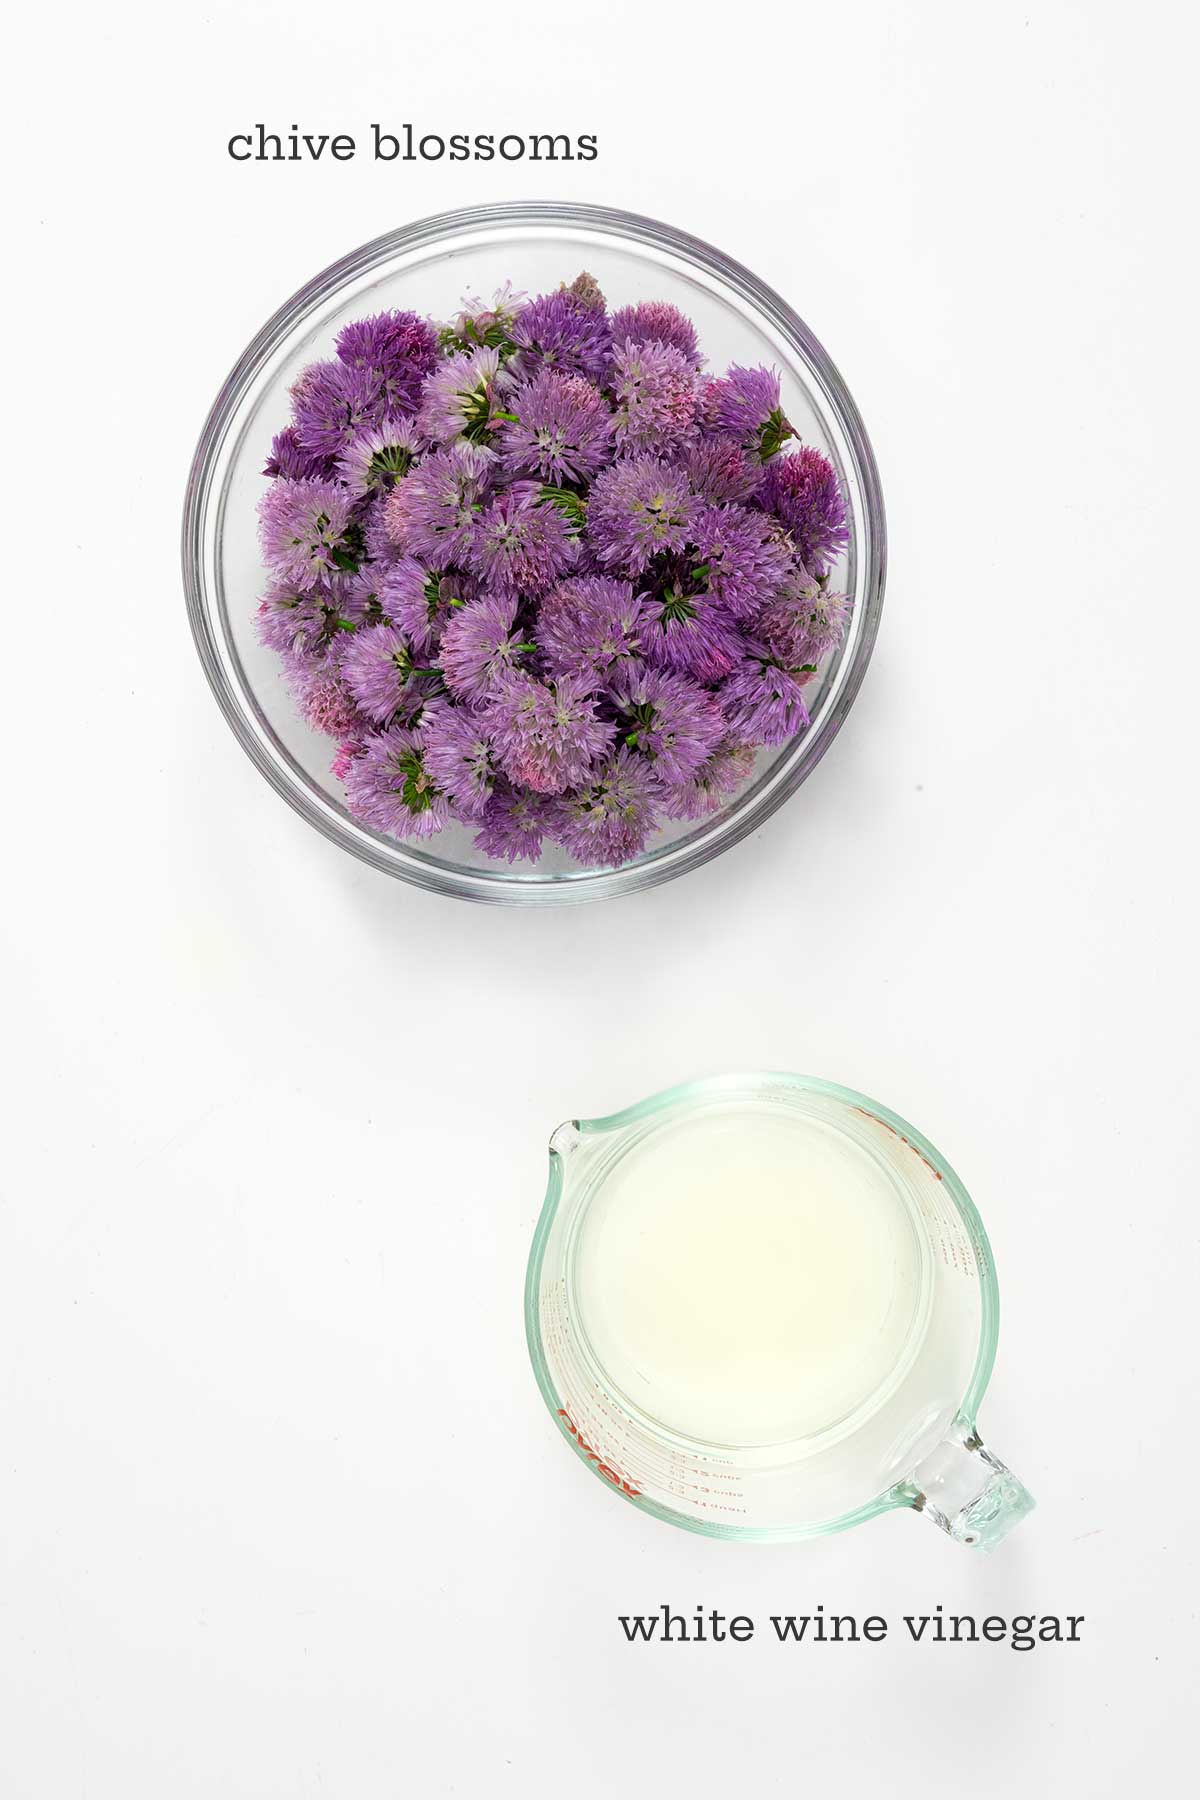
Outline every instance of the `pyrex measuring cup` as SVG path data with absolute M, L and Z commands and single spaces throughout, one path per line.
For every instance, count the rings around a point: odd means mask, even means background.
M 961 1544 L 988 1549 L 1033 1508 L 1033 1498 L 978 1437 L 975 1416 L 991 1372 L 997 1338 L 998 1294 L 990 1250 L 980 1217 L 953 1170 L 923 1136 L 879 1103 L 831 1083 L 786 1074 L 727 1075 L 669 1090 L 611 1117 L 565 1123 L 551 1137 L 548 1190 L 531 1251 L 526 1284 L 526 1329 L 535 1373 L 552 1416 L 579 1456 L 614 1492 L 653 1516 L 708 1536 L 764 1540 L 799 1539 L 837 1531 L 895 1507 L 912 1507 Z M 802 1254 L 795 1255 L 794 1207 L 803 1208 Z

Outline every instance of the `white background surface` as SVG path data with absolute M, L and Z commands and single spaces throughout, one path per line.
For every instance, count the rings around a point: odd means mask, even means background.
M 4 1199 L 0 1217 L 0 1787 L 7 1799 L 238 1797 L 838 1792 L 1114 1795 L 1175 1780 L 1191 1753 L 1195 1449 L 1195 797 L 1194 300 L 1183 258 L 1195 46 L 1175 5 L 1054 4 L 543 8 L 260 5 L 82 7 L 29 9 L 10 60 L 6 205 L 20 258 L 5 368 L 8 829 Z M 852 719 L 814 778 L 758 836 L 687 880 L 617 904 L 534 916 L 442 902 L 362 869 L 298 821 L 257 776 L 217 714 L 188 639 L 175 551 L 184 476 L 205 409 L 250 334 L 310 273 L 378 231 L 449 205 L 541 194 L 610 202 L 663 217 L 723 246 L 791 298 L 842 367 L 876 443 L 893 556 L 880 647 Z M 902 1513 L 815 1546 L 759 1549 L 702 1542 L 619 1506 L 558 1441 L 527 1368 L 519 1298 L 550 1128 L 565 1115 L 604 1113 L 675 1079 L 737 1065 L 798 1068 L 864 1087 L 915 1120 L 962 1171 L 991 1229 L 1005 1308 L 984 1432 L 1038 1494 L 1041 1508 L 992 1559 L 974 1558 Z M 224 140 L 255 121 L 364 135 L 371 120 L 438 130 L 597 131 L 594 165 L 233 166 Z M 901 1614 L 946 1610 L 1085 1614 L 1077 1646 L 911 1645 Z M 763 1628 L 753 1644 L 630 1648 L 615 1617 L 665 1602 L 752 1614 Z M 766 1615 L 816 1606 L 892 1619 L 887 1644 L 786 1648 L 769 1641 Z

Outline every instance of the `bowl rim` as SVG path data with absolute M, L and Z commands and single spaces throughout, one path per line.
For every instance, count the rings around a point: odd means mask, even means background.
M 856 698 L 872 654 L 880 621 L 886 572 L 886 524 L 877 465 L 861 416 L 836 366 L 805 323 L 778 293 L 737 261 L 698 237 L 652 218 L 603 205 L 552 200 L 483 203 L 430 215 L 369 240 L 314 275 L 265 322 L 229 372 L 208 414 L 190 468 L 184 502 L 181 538 L 183 584 L 192 635 L 210 687 L 239 744 L 277 793 L 322 835 L 379 871 L 436 892 L 485 903 L 508 905 L 580 903 L 648 889 L 700 866 L 758 829 L 797 789 L 824 756 Z M 699 831 L 640 861 L 613 869 L 581 870 L 578 874 L 514 877 L 503 868 L 467 870 L 409 854 L 405 845 L 354 825 L 296 776 L 288 757 L 274 757 L 250 723 L 225 668 L 209 602 L 205 560 L 205 532 L 217 463 L 246 394 L 261 368 L 298 324 L 342 286 L 405 252 L 465 233 L 556 226 L 620 238 L 666 252 L 718 279 L 769 322 L 798 352 L 836 419 L 849 449 L 868 527 L 866 547 L 855 545 L 862 567 L 857 636 L 832 703 L 803 737 L 794 760 L 780 778 L 727 813 L 710 832 Z

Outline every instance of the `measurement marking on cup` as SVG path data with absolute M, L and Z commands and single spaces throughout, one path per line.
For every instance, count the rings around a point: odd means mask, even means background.
M 608 1464 L 602 1460 L 598 1452 L 590 1447 L 566 1410 L 560 1407 L 557 1413 L 564 1422 L 566 1428 L 575 1438 L 580 1451 L 586 1459 L 595 1464 L 599 1473 L 630 1497 L 640 1497 L 641 1491 L 633 1486 Z
M 855 1110 L 883 1128 L 905 1145 L 921 1160 L 939 1182 L 944 1179 L 942 1172 L 919 1147 L 912 1143 L 907 1136 L 874 1113 L 860 1106 L 856 1106 Z

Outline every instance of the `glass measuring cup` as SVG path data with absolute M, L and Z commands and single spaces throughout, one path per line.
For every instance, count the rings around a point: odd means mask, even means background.
M 535 1375 L 552 1416 L 576 1452 L 613 1491 L 651 1515 L 708 1536 L 780 1541 L 824 1535 L 897 1507 L 915 1508 L 961 1544 L 988 1550 L 1033 1507 L 1032 1496 L 980 1440 L 975 1417 L 992 1369 L 997 1336 L 998 1294 L 990 1249 L 979 1214 L 952 1169 L 920 1132 L 868 1097 L 827 1082 L 785 1074 L 738 1074 L 677 1086 L 607 1118 L 566 1122 L 551 1137 L 548 1190 L 532 1246 L 526 1282 L 526 1330 Z M 793 1207 L 804 1208 L 803 1254 L 797 1261 L 783 1224 Z

